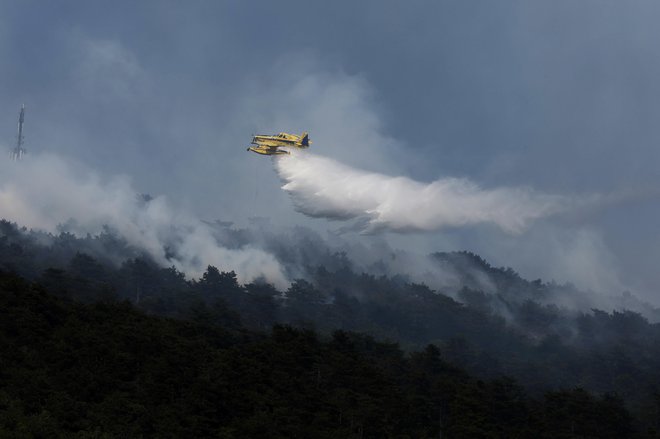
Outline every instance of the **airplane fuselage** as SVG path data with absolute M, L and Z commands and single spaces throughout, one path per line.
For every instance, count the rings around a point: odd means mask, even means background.
M 248 150 L 263 155 L 270 155 L 289 154 L 289 151 L 279 148 L 282 147 L 293 147 L 301 149 L 308 148 L 311 143 L 307 132 L 300 135 L 301 136 L 285 133 L 280 133 L 277 135 L 255 135 L 252 140 L 251 144 L 256 146 L 252 146 L 246 149 Z

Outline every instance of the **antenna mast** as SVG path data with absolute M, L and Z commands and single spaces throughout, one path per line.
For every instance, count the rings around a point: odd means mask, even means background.
M 16 147 L 11 151 L 10 156 L 11 160 L 17 161 L 22 159 L 26 152 L 23 146 L 24 143 L 23 128 L 25 112 L 25 105 L 23 104 L 19 113 L 18 128 L 17 140 Z

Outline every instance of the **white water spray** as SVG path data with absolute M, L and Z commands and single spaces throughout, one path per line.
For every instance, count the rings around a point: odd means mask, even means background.
M 404 177 L 396 177 L 355 169 L 331 159 L 304 152 L 292 151 L 291 155 L 276 157 L 276 169 L 284 184 L 282 188 L 290 194 L 297 210 L 307 216 L 342 220 L 357 219 L 356 228 L 365 233 L 383 231 L 404 232 L 431 231 L 449 227 L 469 226 L 484 223 L 494 224 L 509 233 L 522 233 L 532 221 L 563 211 L 567 201 L 564 197 L 538 193 L 528 188 L 504 187 L 492 189 L 483 189 L 467 179 L 445 178 L 428 183 L 423 183 Z

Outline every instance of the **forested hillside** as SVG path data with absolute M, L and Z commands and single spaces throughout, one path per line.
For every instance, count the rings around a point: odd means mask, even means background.
M 67 316 L 91 312 L 95 317 L 76 317 L 74 326 L 85 320 L 84 328 L 66 334 L 109 331 L 108 338 L 126 323 L 105 324 L 113 319 L 128 319 L 141 326 L 126 332 L 141 338 L 146 355 L 160 355 L 166 339 L 183 349 L 199 349 L 176 358 L 158 360 L 163 367 L 183 361 L 178 367 L 204 369 L 206 345 L 219 349 L 247 349 L 245 368 L 262 371 L 278 355 L 258 349 L 275 349 L 272 344 L 282 334 L 304 341 L 312 370 L 267 379 L 271 386 L 314 374 L 318 382 L 326 373 L 324 364 L 344 365 L 320 354 L 336 347 L 337 337 L 348 337 L 358 349 L 359 357 L 385 374 L 389 384 L 375 386 L 412 395 L 387 394 L 395 400 L 412 398 L 411 409 L 420 396 L 400 382 L 414 376 L 415 359 L 433 352 L 445 370 L 453 370 L 474 386 L 503 386 L 521 397 L 526 418 L 510 428 L 540 426 L 552 401 L 565 411 L 574 397 L 593 414 L 604 404 L 630 414 L 638 434 L 660 427 L 659 405 L 660 361 L 660 327 L 637 312 L 627 310 L 609 311 L 566 306 L 565 297 L 587 297 L 572 286 L 525 280 L 511 269 L 491 267 L 486 261 L 470 253 L 437 253 L 431 257 L 442 272 L 451 271 L 460 282 L 460 289 L 434 290 L 401 274 L 379 274 L 361 270 L 343 254 L 314 246 L 279 249 L 280 260 L 299 261 L 301 252 L 306 263 L 297 270 L 302 276 L 283 292 L 262 281 L 240 285 L 230 267 L 208 267 L 200 279 L 189 279 L 174 268 L 162 268 L 108 230 L 100 235 L 79 238 L 64 232 L 56 236 L 22 229 L 5 221 L 0 222 L 0 269 L 26 280 L 4 277 L 15 297 L 32 301 L 16 306 L 30 309 L 5 318 L 19 329 L 42 318 L 50 325 L 63 323 L 62 318 L 50 321 L 48 306 L 43 317 L 29 316 L 42 312 L 38 305 L 42 299 Z M 382 427 L 371 414 L 351 424 L 333 399 L 322 406 L 331 408 L 327 428 L 359 434 L 360 429 L 374 437 L 414 430 L 412 425 Z M 39 348 L 15 358 L 19 369 L 31 376 L 34 364 L 47 361 L 42 352 L 66 354 Z M 437 428 L 450 428 L 443 410 L 455 403 L 445 399 L 434 425 L 420 419 L 414 428 L 428 428 L 424 434 L 437 435 Z M 72 356 L 81 345 L 68 337 L 54 341 L 52 327 L 43 326 L 41 334 L 48 337 L 39 343 L 59 343 Z M 362 401 L 366 383 L 347 386 L 344 397 L 351 401 Z M 629 295 L 623 295 L 621 305 L 646 306 L 648 316 L 658 312 Z M 9 325 L 6 334 L 10 337 L 8 352 L 21 353 L 21 345 Z M 234 239 L 238 247 L 250 232 L 237 230 L 220 239 Z M 133 376 L 125 378 L 136 386 L 128 390 L 130 402 L 144 381 Z M 284 384 L 288 396 L 270 395 L 278 401 L 299 397 Z M 15 417 L 36 416 L 39 411 L 19 409 Z M 369 355 L 372 350 L 389 352 L 374 363 Z M 499 415 L 481 413 L 473 416 L 489 418 L 497 425 Z M 501 384 L 504 376 L 512 377 L 520 385 Z M 498 430 L 501 437 L 515 437 L 514 430 Z M 148 335 L 157 326 L 171 335 Z M 351 371 L 336 371 L 347 379 L 357 379 Z M 254 397 L 270 394 L 265 386 L 255 391 Z M 107 373 L 120 373 L 123 368 L 114 363 Z M 43 370 L 34 376 L 51 379 L 51 372 Z M 38 354 L 32 367 L 21 362 Z M 400 407 L 379 416 L 388 420 Z M 71 368 L 91 359 L 72 360 Z M 246 414 L 242 411 L 237 422 L 243 426 Z M 126 358 L 126 362 L 144 364 L 143 360 Z M 297 399 L 295 404 L 310 406 L 308 401 Z M 98 349 L 106 348 L 98 334 Z M 571 408 L 569 417 L 581 410 Z M 233 427 L 223 431 L 231 437 Z M 100 425 L 97 418 L 87 425 Z M 133 365 L 133 375 L 142 370 Z M 628 428 L 628 421 L 616 424 Z M 421 431 L 410 437 L 424 437 Z M 286 359 L 286 365 L 299 360 Z M 267 405 L 272 410 L 280 403 Z
M 634 431 L 632 418 L 620 398 L 610 395 L 597 397 L 581 389 L 553 391 L 532 399 L 512 379 L 480 380 L 449 364 L 435 345 L 406 355 L 395 344 L 378 342 L 367 336 L 341 330 L 324 337 L 311 330 L 278 325 L 265 334 L 200 322 L 203 313 L 188 321 L 147 315 L 125 301 L 102 300 L 88 305 L 52 296 L 42 288 L 12 275 L 0 274 L 0 436 L 9 438 L 100 437 L 348 438 L 421 437 L 451 437 L 536 438 L 581 437 L 616 438 L 653 436 Z

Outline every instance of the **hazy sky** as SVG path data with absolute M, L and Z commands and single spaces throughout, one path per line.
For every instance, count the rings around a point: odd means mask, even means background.
M 26 148 L 31 152 L 49 151 L 94 169 L 105 178 L 125 173 L 142 192 L 166 195 L 172 203 L 189 208 L 202 218 L 231 220 L 241 224 L 254 215 L 271 217 L 275 223 L 329 226 L 322 220 L 310 220 L 293 211 L 269 160 L 244 151 L 253 132 L 310 131 L 314 151 L 355 167 L 427 182 L 446 177 L 467 178 L 483 187 L 526 186 L 540 192 L 565 196 L 603 195 L 612 202 L 562 218 L 543 221 L 522 234 L 510 235 L 490 227 L 467 227 L 409 236 L 387 235 L 393 245 L 416 247 L 421 251 L 467 249 L 479 252 L 497 265 L 509 265 L 529 276 L 570 280 L 591 288 L 630 288 L 648 298 L 660 295 L 660 247 L 658 195 L 660 171 L 660 3 L 649 1 L 353 1 L 58 1 L 0 0 L 0 143 L 7 149 L 14 143 L 17 108 L 26 103 Z

